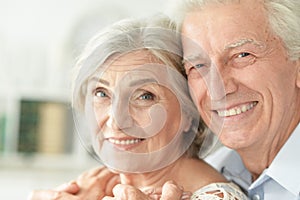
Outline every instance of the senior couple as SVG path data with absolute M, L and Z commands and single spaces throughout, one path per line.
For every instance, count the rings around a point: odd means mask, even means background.
M 78 63 L 79 68 L 74 91 L 73 105 L 85 118 L 88 129 L 92 134 L 82 136 L 87 147 L 92 147 L 94 152 L 106 166 L 94 169 L 84 173 L 76 180 L 51 190 L 37 190 L 32 192 L 28 198 L 32 200 L 61 199 L 77 200 L 82 199 L 164 199 L 242 199 L 271 200 L 277 199 L 300 200 L 300 160 L 297 155 L 300 150 L 300 0 L 178 0 L 170 21 L 165 19 L 157 20 L 131 20 L 113 25 L 91 40 Z M 197 156 L 208 130 L 203 127 L 202 120 L 225 146 L 210 154 L 204 161 Z M 77 121 L 83 120 L 80 113 Z M 95 66 L 91 70 L 88 66 Z

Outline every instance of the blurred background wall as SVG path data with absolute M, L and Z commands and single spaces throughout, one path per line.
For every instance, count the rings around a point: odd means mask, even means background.
M 81 145 L 74 130 L 70 105 L 70 79 L 72 66 L 76 57 L 90 36 L 105 26 L 125 17 L 138 16 L 146 16 L 165 9 L 165 1 L 157 0 L 126 0 L 122 1 L 114 0 L 105 1 L 101 0 L 0 0 L 0 199 L 18 200 L 25 199 L 32 189 L 52 188 L 66 181 L 76 178 L 78 174 L 100 164 L 90 157 Z

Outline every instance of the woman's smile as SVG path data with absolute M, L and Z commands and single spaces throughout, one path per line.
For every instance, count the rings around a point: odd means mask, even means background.
M 113 138 L 113 137 L 105 139 L 118 149 L 121 150 L 129 150 L 134 148 L 138 146 L 141 142 L 145 140 L 146 139 L 140 138 Z

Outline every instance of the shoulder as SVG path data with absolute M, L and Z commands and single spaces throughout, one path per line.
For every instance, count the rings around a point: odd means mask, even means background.
M 234 165 L 242 163 L 242 161 L 240 157 L 237 152 L 231 149 L 224 146 L 223 146 L 213 153 L 207 156 L 204 160 L 212 166 L 219 171 L 223 168 L 222 167 L 230 165 Z
M 189 177 L 198 181 L 200 180 L 204 181 L 205 185 L 209 183 L 215 182 L 219 182 L 226 181 L 225 177 L 222 175 L 215 169 L 203 160 L 195 159 L 187 159 L 185 162 L 185 166 L 181 169 L 184 170 L 184 175 L 185 177 Z
M 192 194 L 191 200 L 204 199 L 219 200 L 223 199 L 224 200 L 245 200 L 249 199 L 247 197 L 241 190 L 238 186 L 233 183 L 212 183 L 201 188 Z

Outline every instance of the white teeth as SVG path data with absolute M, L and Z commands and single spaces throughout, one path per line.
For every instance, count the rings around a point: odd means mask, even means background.
M 221 117 L 226 117 L 231 116 L 238 115 L 247 111 L 253 108 L 257 103 L 258 102 L 253 102 L 247 105 L 243 105 L 239 107 L 234 108 L 227 110 L 217 110 L 218 115 Z
M 114 144 L 127 145 L 129 145 L 137 143 L 141 141 L 141 139 L 135 139 L 121 140 L 109 138 L 109 141 Z
M 247 110 L 247 106 L 245 105 L 243 105 L 241 109 L 242 112 L 246 112 Z

